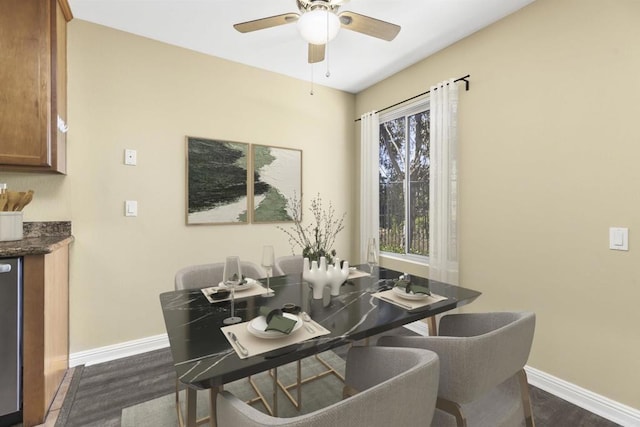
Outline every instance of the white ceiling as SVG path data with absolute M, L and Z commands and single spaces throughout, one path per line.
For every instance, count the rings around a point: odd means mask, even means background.
M 298 12 L 295 0 L 69 0 L 74 17 L 207 54 L 308 81 L 312 75 L 312 66 L 307 63 L 307 45 L 299 35 L 295 23 L 244 34 L 238 32 L 231 26 L 237 23 L 290 12 Z M 529 4 L 534 0 L 349 0 L 341 6 L 340 11 L 348 10 L 400 25 L 402 29 L 394 41 L 388 42 L 343 29 L 328 47 L 328 62 L 330 77 L 326 77 L 327 61 L 313 65 L 313 83 L 354 93 L 358 92 L 415 63 Z

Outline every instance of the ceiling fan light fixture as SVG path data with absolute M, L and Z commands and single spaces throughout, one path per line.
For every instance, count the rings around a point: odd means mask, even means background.
M 316 45 L 322 45 L 334 39 L 337 35 L 340 28 L 340 20 L 336 14 L 327 10 L 316 9 L 305 13 L 301 16 L 297 23 L 300 34 L 308 43 Z

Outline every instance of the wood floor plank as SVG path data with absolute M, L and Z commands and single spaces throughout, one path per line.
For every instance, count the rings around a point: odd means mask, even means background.
M 97 365 L 77 368 L 71 381 L 67 395 L 60 411 L 56 427 L 120 427 L 121 412 L 123 408 L 172 393 L 175 389 L 175 373 L 170 352 L 167 348 Z M 579 426 L 584 427 L 614 427 L 618 425 L 569 403 L 540 389 L 530 386 L 534 417 L 537 427 Z M 348 349 L 346 346 L 333 351 L 344 358 Z M 413 333 L 402 327 L 396 332 L 405 335 Z

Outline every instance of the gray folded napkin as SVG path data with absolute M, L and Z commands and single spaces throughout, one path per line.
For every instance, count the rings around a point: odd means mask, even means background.
M 399 279 L 394 286 L 396 287 L 405 289 L 405 292 L 408 293 L 420 294 L 431 295 L 431 293 L 428 284 L 426 285 L 416 284 L 404 279 Z
M 273 309 L 269 307 L 261 307 L 259 310 L 259 314 L 265 316 L 267 325 L 265 331 L 274 330 L 282 333 L 287 334 L 291 333 L 293 329 L 297 323 L 297 321 L 284 316 L 281 309 Z

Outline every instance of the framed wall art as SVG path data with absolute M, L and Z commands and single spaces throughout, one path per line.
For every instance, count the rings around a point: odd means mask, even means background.
M 249 171 L 248 166 L 249 144 L 244 143 L 209 139 L 187 136 L 187 205 L 186 220 L 187 224 L 248 224 L 249 190 Z
M 252 145 L 251 156 L 253 168 L 252 185 L 253 190 L 252 199 L 252 221 L 256 223 L 273 222 L 284 222 L 293 221 L 292 214 L 286 203 L 295 196 L 300 200 L 302 192 L 302 151 L 298 149 L 285 148 L 261 145 Z

